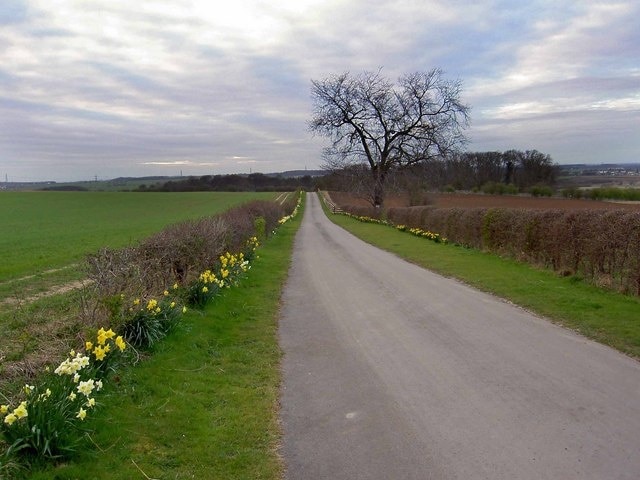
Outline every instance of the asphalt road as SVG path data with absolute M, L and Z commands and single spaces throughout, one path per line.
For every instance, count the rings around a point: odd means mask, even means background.
M 640 479 L 640 363 L 612 350 L 552 324 L 506 302 L 420 268 L 362 242 L 330 222 L 322 212 L 316 194 L 309 194 L 284 295 L 279 335 L 284 354 L 281 417 L 284 434 L 282 452 L 289 480 L 344 479 L 536 479 L 634 479 Z

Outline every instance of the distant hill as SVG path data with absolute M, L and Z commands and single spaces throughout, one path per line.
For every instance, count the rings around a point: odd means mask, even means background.
M 290 178 L 298 178 L 306 176 L 317 177 L 326 175 L 330 172 L 323 170 L 308 170 L 295 170 L 287 171 L 276 173 L 269 173 L 265 175 L 273 177 Z

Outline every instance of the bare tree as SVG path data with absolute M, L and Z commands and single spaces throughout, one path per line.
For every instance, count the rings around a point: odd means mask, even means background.
M 373 205 L 377 207 L 383 204 L 387 176 L 392 170 L 443 157 L 464 143 L 463 129 L 468 125 L 468 107 L 460 101 L 461 85 L 459 81 L 448 81 L 443 78 L 441 70 L 435 69 L 428 72 L 417 72 L 400 77 L 395 85 L 379 73 L 365 72 L 356 76 L 346 73 L 319 81 L 312 81 L 312 96 L 314 103 L 314 113 L 309 125 L 311 132 L 331 138 L 332 145 L 325 149 L 325 167 L 334 170 L 357 164 L 367 165 L 371 175 Z

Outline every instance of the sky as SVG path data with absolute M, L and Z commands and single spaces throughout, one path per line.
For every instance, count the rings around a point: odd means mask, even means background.
M 403 74 L 441 68 L 446 79 L 462 81 L 462 101 L 471 107 L 467 151 L 538 149 L 560 164 L 640 162 L 640 3 L 636 0 L 607 1 L 571 0 L 412 0 L 231 0 L 0 0 L 0 181 L 70 181 L 148 176 L 199 175 L 280 171 L 319 168 L 328 139 L 311 135 L 307 126 L 312 113 L 311 82 L 346 72 L 379 71 L 393 81 Z

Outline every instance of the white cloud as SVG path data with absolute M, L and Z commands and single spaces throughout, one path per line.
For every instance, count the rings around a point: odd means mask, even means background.
M 198 168 L 234 171 L 241 156 L 255 162 L 254 169 L 292 169 L 304 163 L 311 169 L 320 164 L 321 139 L 311 137 L 305 127 L 310 114 L 310 80 L 341 72 L 382 69 L 392 79 L 405 72 L 443 67 L 448 76 L 463 78 L 466 100 L 472 105 L 472 144 L 492 149 L 491 139 L 498 138 L 510 148 L 521 148 L 521 142 L 554 148 L 546 139 L 562 132 L 574 139 L 578 127 L 594 132 L 592 121 L 613 125 L 612 116 L 638 111 L 640 34 L 635 24 L 640 8 L 633 2 L 573 2 L 493 0 L 479 2 L 394 0 L 284 0 L 280 1 L 238 0 L 221 7 L 207 0 L 143 0 L 136 2 L 105 0 L 25 0 L 26 8 L 5 8 L 0 17 L 0 174 L 18 175 L 94 176 L 99 169 L 121 175 L 150 174 L 178 167 L 195 174 Z M 573 122 L 550 121 L 565 115 Z

